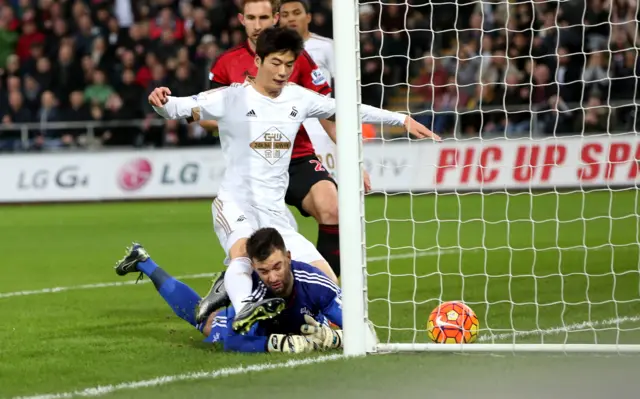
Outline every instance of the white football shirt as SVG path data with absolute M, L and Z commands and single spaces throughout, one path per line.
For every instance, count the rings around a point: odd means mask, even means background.
M 250 82 L 211 90 L 189 97 L 168 97 L 167 103 L 161 108 L 154 107 L 157 113 L 168 119 L 179 119 L 191 117 L 195 120 L 217 120 L 225 164 L 225 171 L 218 194 L 221 201 L 233 201 L 269 210 L 282 211 L 286 208 L 284 200 L 289 180 L 288 169 L 291 157 L 291 151 L 300 125 L 308 118 L 329 118 L 335 114 L 335 100 L 291 83 L 285 86 L 278 97 L 272 98 L 259 93 Z M 361 110 L 363 120 L 374 123 L 381 123 L 402 126 L 406 117 L 402 114 L 362 105 Z
M 303 124 L 310 138 L 319 159 L 330 174 L 337 180 L 337 156 L 336 145 L 327 134 L 325 130 L 317 119 L 308 119 Z M 310 37 L 304 43 L 305 50 L 309 53 L 311 57 L 318 66 L 328 83 L 331 84 L 335 71 L 333 40 L 316 34 L 311 33 Z

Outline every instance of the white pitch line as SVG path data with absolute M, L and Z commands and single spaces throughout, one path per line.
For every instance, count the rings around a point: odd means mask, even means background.
M 389 255 L 377 256 L 372 256 L 367 258 L 367 262 L 375 262 L 391 260 L 398 259 L 410 259 L 415 257 L 417 258 L 431 256 L 443 255 L 462 252 L 460 251 L 463 249 L 454 248 L 450 249 L 434 250 L 422 251 L 418 251 L 409 253 Z M 479 250 L 474 249 L 469 250 L 465 250 L 465 252 L 475 252 Z
M 478 338 L 477 342 L 490 342 L 509 339 L 513 339 L 515 337 L 522 337 L 540 335 L 553 335 L 584 330 L 585 331 L 591 331 L 591 329 L 596 329 L 621 324 L 640 321 L 640 316 L 625 316 L 606 320 L 587 321 L 545 329 L 524 331 L 516 331 L 509 333 L 492 334 L 485 332 Z
M 87 284 L 72 286 L 66 286 L 40 289 L 38 290 L 29 290 L 12 292 L 0 293 L 0 299 L 21 296 L 26 296 L 46 294 L 56 293 L 75 290 L 85 290 L 101 288 L 136 285 L 136 280 L 127 280 L 127 281 Z M 404 259 L 418 257 L 433 256 L 439 254 L 445 254 L 459 252 L 457 249 L 444 249 L 446 250 L 436 251 L 437 250 L 386 256 L 369 257 L 366 261 L 375 262 L 391 259 Z M 216 273 L 202 273 L 178 276 L 174 277 L 179 280 L 183 280 L 207 278 L 213 277 Z M 138 282 L 140 284 L 150 283 L 150 280 L 146 279 Z
M 215 379 L 228 376 L 279 369 L 294 368 L 307 365 L 323 363 L 344 358 L 342 354 L 330 355 L 310 358 L 290 360 L 286 362 L 274 363 L 266 363 L 222 369 L 211 371 L 205 371 L 163 376 L 147 380 L 129 382 L 112 385 L 107 385 L 88 388 L 78 391 L 36 395 L 19 397 L 13 399 L 63 399 L 77 397 L 95 397 L 100 396 L 118 391 L 159 386 L 181 381 L 206 380 Z
M 12 399 L 64 399 L 76 397 L 97 397 L 118 391 L 159 386 L 181 381 L 204 380 L 210 380 L 228 376 L 246 374 L 252 372 L 291 368 L 307 365 L 318 364 L 345 358 L 342 354 L 331 355 L 312 358 L 290 360 L 282 363 L 267 363 L 227 368 L 211 371 L 205 371 L 157 377 L 153 379 L 93 387 L 76 391 L 16 397 Z M 486 342 L 511 338 L 536 335 L 548 335 L 589 329 L 640 321 L 640 316 L 630 316 L 597 321 L 588 321 L 546 329 L 489 335 L 482 335 L 477 342 Z
M 75 290 L 83 290 L 112 287 L 127 286 L 136 284 L 135 280 L 127 280 L 129 281 L 109 282 L 47 288 L 36 290 L 29 290 L 12 292 L 0 293 L 0 299 L 22 296 L 27 296 L 56 293 Z M 461 248 L 448 248 L 439 250 L 416 250 L 416 252 L 412 252 L 400 254 L 373 256 L 367 258 L 367 262 L 376 262 L 401 259 L 406 259 L 427 257 L 457 253 L 462 251 L 467 252 L 480 252 L 482 248 L 463 249 Z M 215 273 L 202 273 L 178 276 L 174 278 L 181 280 L 208 278 L 214 277 Z M 581 251 L 587 249 L 583 247 L 574 247 L 561 250 L 565 251 Z M 603 247 L 587 248 L 592 251 L 595 251 L 610 248 L 607 246 L 601 246 Z M 148 280 L 142 280 L 137 283 L 143 284 L 151 282 Z M 617 249 L 623 248 L 627 248 L 627 246 L 621 246 Z
M 98 283 L 73 286 L 59 287 L 48 288 L 37 290 L 20 291 L 14 292 L 0 293 L 0 299 L 19 296 L 26 296 L 44 294 L 56 293 L 74 290 L 84 290 L 101 288 L 127 286 L 136 284 L 136 280 L 126 280 L 128 281 Z M 177 276 L 176 279 L 184 280 L 193 279 L 208 278 L 213 277 L 216 273 L 203 273 L 199 274 L 194 274 L 181 276 Z M 137 283 L 142 284 L 150 283 L 150 280 L 142 280 Z

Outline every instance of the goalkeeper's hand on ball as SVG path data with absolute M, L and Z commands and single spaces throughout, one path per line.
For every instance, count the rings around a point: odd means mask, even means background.
M 285 334 L 271 334 L 268 340 L 267 348 L 268 352 L 301 353 L 305 353 L 320 349 L 318 342 L 303 335 Z
M 318 322 L 312 317 L 308 315 L 304 316 L 306 324 L 301 326 L 301 331 L 304 336 L 310 337 L 313 341 L 318 342 L 323 350 L 342 348 L 343 346 L 343 337 L 342 330 L 335 330 Z

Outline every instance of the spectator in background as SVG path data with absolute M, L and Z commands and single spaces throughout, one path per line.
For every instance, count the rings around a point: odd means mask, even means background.
M 594 95 L 612 108 L 607 131 L 633 129 L 637 113 L 631 101 L 639 90 L 637 0 L 536 1 L 532 2 L 458 2 L 417 0 L 405 1 L 392 0 L 385 2 L 360 1 L 361 98 L 366 104 L 416 112 L 434 109 L 438 114 L 429 121 L 451 133 L 462 131 L 472 135 L 529 135 L 534 128 L 538 133 L 555 134 L 563 130 L 577 130 L 576 123 L 583 123 L 586 133 L 602 127 L 602 123 L 592 124 L 594 112 L 566 113 L 562 104 L 574 110 L 585 97 L 594 105 Z M 30 112 L 30 122 L 38 122 L 44 93 L 50 91 L 57 100 L 55 107 L 63 120 L 113 120 L 113 116 L 129 110 L 145 119 L 144 126 L 123 134 L 110 130 L 96 130 L 98 136 L 109 133 L 110 137 L 100 141 L 106 144 L 193 145 L 216 142 L 196 129 L 179 124 L 160 126 L 146 104 L 145 93 L 150 87 L 159 83 L 174 85 L 179 92 L 190 93 L 208 89 L 208 67 L 222 51 L 243 40 L 237 16 L 239 0 L 40 0 L 0 1 L 0 118 L 23 117 Z M 312 0 L 311 31 L 332 38 L 331 1 Z M 84 143 L 79 131 L 71 130 L 75 143 Z M 568 114 L 582 122 L 564 123 Z M 11 96 L 20 107 L 9 107 Z M 453 77 L 457 79 L 449 89 L 445 85 Z M 89 104 L 77 96 L 86 92 Z
M 93 63 L 97 69 L 104 70 L 108 69 L 114 63 L 111 59 L 111 54 L 109 54 L 106 42 L 104 38 L 98 35 L 93 41 L 89 55 Z
M 69 106 L 62 114 L 62 120 L 65 122 L 77 122 L 88 121 L 92 119 L 92 116 L 90 110 L 90 106 L 86 103 L 83 92 L 78 90 L 70 93 L 68 102 Z M 63 132 L 63 134 L 71 137 L 70 143 L 76 142 L 78 137 L 84 133 L 84 129 L 69 129 Z
M 56 78 L 53 82 L 53 87 L 52 87 L 58 98 L 67 98 L 72 91 L 83 89 L 84 83 L 83 73 L 80 64 L 74 59 L 73 48 L 70 44 L 63 44 L 59 49 L 55 66 L 53 70 L 53 74 Z
M 503 82 L 506 76 L 508 65 L 508 60 L 503 49 L 499 49 L 490 53 L 486 53 L 482 55 L 482 63 L 479 74 L 479 80 L 486 82 Z M 487 43 L 489 48 L 493 48 L 493 39 L 483 41 L 483 43 Z M 511 66 L 508 71 L 518 72 L 518 70 L 515 66 Z M 487 38 L 491 38 L 488 35 Z
M 456 115 L 461 112 L 465 112 L 469 107 L 469 103 L 471 96 L 464 90 L 460 90 L 456 82 L 456 76 L 449 76 L 444 92 L 441 95 L 434 98 L 434 116 L 433 123 L 434 131 L 444 132 L 450 130 L 456 123 Z
M 415 92 L 422 97 L 424 108 L 432 108 L 434 100 L 446 91 L 446 85 L 449 78 L 449 73 L 442 65 L 441 60 L 433 57 L 433 55 L 425 52 L 423 60 L 423 69 L 422 69 L 414 87 L 417 86 Z
M 5 69 L 3 72 L 3 78 L 7 78 L 13 76 L 21 76 L 22 72 L 20 66 L 20 60 L 18 56 L 13 53 L 6 58 Z
M 138 119 L 143 117 L 142 111 L 136 107 L 130 107 L 126 106 L 122 98 L 117 93 L 112 93 L 106 102 L 104 120 L 118 121 Z M 112 127 L 102 133 L 101 138 L 103 144 L 110 146 L 120 146 L 125 145 L 132 146 L 140 134 L 140 129 L 135 127 Z
M 586 106 L 580 111 L 579 111 L 572 127 L 574 131 L 586 133 L 599 133 L 607 131 L 611 116 L 610 111 L 603 105 L 597 92 L 593 92 L 589 97 Z
M 639 98 L 640 92 L 639 78 L 640 74 L 640 61 L 637 56 L 636 50 L 630 50 L 625 53 L 625 60 L 623 66 L 616 71 L 617 79 L 613 82 L 623 89 L 618 90 L 614 90 L 618 98 L 623 99 L 623 104 L 616 107 L 614 115 L 616 122 L 620 124 L 620 129 L 624 131 L 637 131 L 640 127 L 640 123 L 637 117 L 637 108 L 636 101 L 631 101 Z M 610 126 L 616 126 L 614 123 Z
M 541 126 L 541 130 L 547 134 L 552 136 L 566 134 L 572 131 L 572 121 L 575 119 L 573 113 L 562 98 L 557 95 L 552 95 L 546 102 L 546 104 L 540 104 L 539 118 L 539 122 Z
M 32 112 L 25 106 L 23 94 L 19 90 L 9 91 L 8 102 L 8 108 L 7 112 L 2 119 L 2 124 L 10 124 L 27 123 L 33 120 L 32 116 Z
M 564 47 L 559 47 L 557 54 L 557 66 L 555 74 L 555 81 L 558 85 L 558 91 L 560 95 L 565 101 L 570 102 L 580 101 L 580 97 L 582 96 L 583 84 L 581 73 L 582 65 L 580 65 L 580 61 L 574 61 L 574 59 L 579 59 L 568 54 L 568 50 Z
M 29 110 L 30 113 L 35 116 L 41 104 L 41 95 L 44 90 L 42 90 L 42 87 L 35 78 L 27 74 L 24 78 L 24 83 L 22 91 L 24 103 L 24 107 Z
M 184 22 L 179 18 L 175 16 L 170 7 L 162 9 L 159 14 L 158 17 L 151 20 L 149 30 L 149 39 L 154 40 L 159 38 L 166 32 L 171 32 L 174 39 L 180 41 L 184 35 Z
M 16 44 L 18 40 L 18 33 L 8 28 L 9 23 L 4 19 L 2 14 L 4 9 L 8 8 L 3 6 L 0 10 L 0 70 L 6 68 L 6 61 L 10 55 L 12 55 Z
M 24 105 L 24 101 L 22 93 L 18 90 L 13 89 L 8 95 L 8 107 L 2 119 L 2 125 L 9 125 L 32 122 L 33 119 L 32 114 Z M 15 130 L 6 130 L 1 133 L 0 138 L 0 151 L 14 151 L 21 147 L 21 132 L 18 125 Z
M 44 34 L 39 31 L 35 21 L 35 14 L 32 10 L 28 10 L 23 14 L 22 21 L 22 28 L 21 26 L 22 33 L 17 42 L 15 51 L 22 63 L 29 58 L 32 45 L 38 43 L 43 44 L 45 40 Z
M 36 70 L 33 76 L 37 82 L 41 90 L 53 87 L 54 77 L 52 71 L 51 63 L 49 59 L 44 57 L 42 57 L 36 60 Z
M 587 91 L 591 93 L 595 91 L 600 92 L 607 92 L 610 77 L 607 67 L 608 63 L 602 51 L 598 51 L 591 54 L 588 58 L 588 62 L 584 69 L 582 76 Z
M 40 124 L 40 128 L 35 137 L 31 148 L 34 150 L 39 150 L 57 148 L 71 144 L 71 137 L 68 135 L 60 135 L 59 131 L 48 129 L 47 123 L 62 121 L 62 116 L 57 105 L 57 99 L 52 91 L 47 90 L 42 93 L 40 107 L 36 114 L 37 119 Z
M 555 94 L 556 89 L 555 85 L 550 82 L 550 71 L 547 65 L 541 63 L 534 66 L 532 78 L 532 84 L 530 88 L 531 94 L 531 98 L 530 96 L 532 106 L 534 106 L 545 104 L 550 97 Z
M 0 4 L 0 20 L 2 23 L 3 28 L 10 32 L 14 32 L 17 34 L 19 30 L 20 22 L 15 13 L 14 9 L 8 4 Z
M 80 57 L 91 53 L 92 44 L 100 29 L 94 25 L 88 13 L 84 12 L 77 18 L 78 32 L 76 35 L 74 40 L 76 55 Z
M 133 70 L 127 69 L 122 72 L 121 83 L 118 89 L 119 95 L 126 107 L 133 110 L 138 114 L 142 112 L 145 90 L 135 82 L 135 76 Z
M 504 111 L 504 113 L 496 118 L 496 131 L 505 131 L 508 137 L 521 137 L 526 135 L 530 132 L 531 126 L 531 121 L 530 90 L 528 86 L 524 81 L 524 74 L 514 69 L 507 73 L 503 97 L 505 105 L 510 105 L 509 109 Z
M 363 103 L 373 106 L 380 107 L 383 102 L 383 95 L 380 80 L 383 75 L 383 68 L 379 58 L 376 57 L 376 52 L 375 45 L 370 39 L 366 39 L 362 45 L 360 66 L 361 72 L 361 95 Z
M 105 73 L 101 70 L 94 70 L 92 74 L 91 84 L 87 86 L 84 92 L 85 100 L 92 104 L 100 106 L 104 105 L 109 97 L 114 91 L 112 87 L 108 83 L 106 79 Z
M 28 58 L 22 63 L 22 67 L 23 73 L 32 75 L 36 73 L 37 65 L 38 60 L 43 59 L 47 59 L 44 56 L 44 43 L 40 42 L 36 42 L 31 45 L 29 58 Z
M 442 65 L 440 59 L 435 58 L 429 53 L 425 53 L 423 60 L 423 67 L 418 78 L 412 86 L 413 90 L 409 93 L 420 95 L 419 110 L 428 111 L 421 115 L 416 115 L 416 120 L 422 123 L 426 126 L 431 126 L 433 122 L 434 101 L 444 95 L 448 88 L 447 83 L 449 80 L 449 73 Z

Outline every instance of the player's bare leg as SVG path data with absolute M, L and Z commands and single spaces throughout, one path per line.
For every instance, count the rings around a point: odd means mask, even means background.
M 315 219 L 319 225 L 318 238 L 316 245 L 317 249 L 330 266 L 330 274 L 324 266 L 319 268 L 337 283 L 340 272 L 339 228 L 338 203 L 338 192 L 335 184 L 328 180 L 322 180 L 313 185 L 310 191 L 303 200 L 302 205 L 303 209 Z
M 232 245 L 229 251 L 230 263 L 221 283 L 219 279 L 215 281 L 213 287 L 200 303 L 197 314 L 197 319 L 200 323 L 221 307 L 220 292 L 224 289 L 236 312 L 232 326 L 235 331 L 245 332 L 256 322 L 274 317 L 284 310 L 285 302 L 282 298 L 269 298 L 255 301 L 252 297 L 252 265 L 246 254 L 246 238 L 241 238 Z

